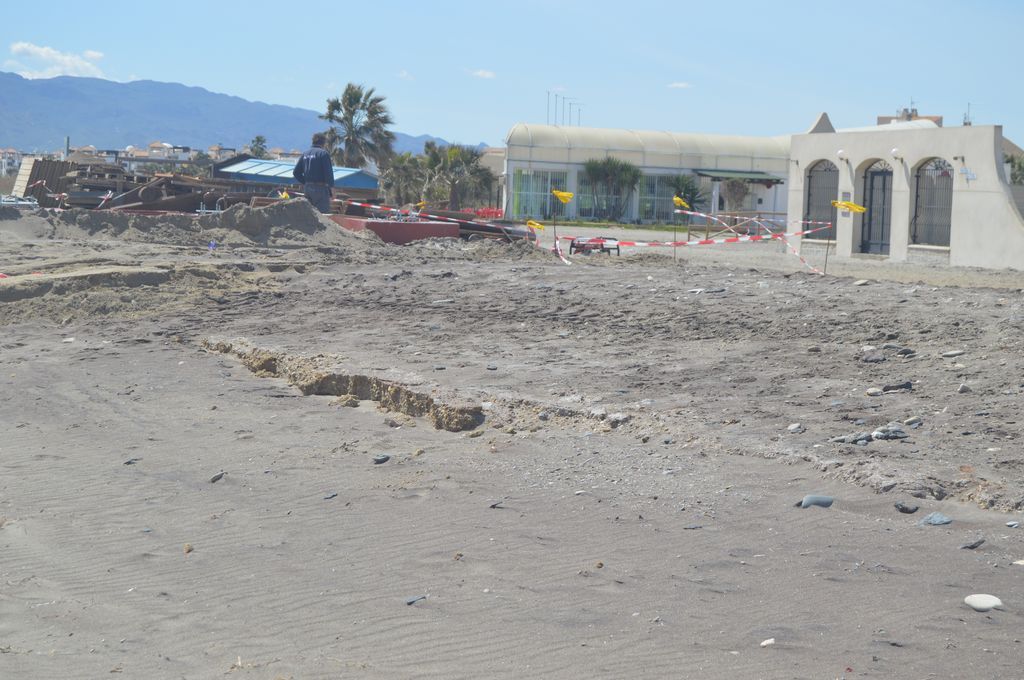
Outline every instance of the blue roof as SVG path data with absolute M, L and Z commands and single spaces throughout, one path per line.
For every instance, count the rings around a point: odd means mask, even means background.
M 250 159 L 220 168 L 219 172 L 229 175 L 233 179 L 264 182 L 276 184 L 294 184 L 293 170 L 295 166 L 295 162 L 285 161 L 254 159 Z M 335 187 L 342 187 L 364 189 L 377 189 L 379 185 L 377 176 L 367 171 L 358 169 L 341 167 L 333 167 Z

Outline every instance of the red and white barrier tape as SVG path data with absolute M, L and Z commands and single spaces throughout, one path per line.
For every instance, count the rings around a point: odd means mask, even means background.
M 784 240 L 788 236 L 801 236 L 821 231 L 828 227 L 818 227 L 820 228 L 787 234 L 783 233 L 774 233 L 747 235 L 719 238 L 704 239 L 692 241 L 652 241 L 648 242 L 642 241 L 629 241 L 596 237 L 589 238 L 566 236 L 561 237 L 578 243 L 598 245 L 603 244 L 617 245 L 621 247 L 678 247 L 764 241 L 775 240 Z

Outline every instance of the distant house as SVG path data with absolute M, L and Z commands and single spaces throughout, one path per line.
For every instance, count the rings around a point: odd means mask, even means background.
M 219 144 L 214 144 L 208 148 L 207 153 L 214 161 L 224 160 L 237 155 L 237 149 L 230 147 L 224 147 Z
M 278 160 L 290 160 L 294 161 L 302 155 L 301 151 L 294 149 L 289 151 L 284 149 L 281 147 L 275 147 L 268 150 L 270 158 Z
M 0 148 L 0 176 L 5 176 L 14 172 L 20 167 L 22 160 L 22 154 L 14 148 Z

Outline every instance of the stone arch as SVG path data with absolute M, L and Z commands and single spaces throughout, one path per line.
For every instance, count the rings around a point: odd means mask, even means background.
M 839 171 L 837 166 L 829 160 L 818 160 L 810 165 L 804 178 L 804 196 L 803 219 L 808 222 L 827 222 L 831 224 L 829 228 L 811 235 L 806 238 L 824 240 L 833 240 L 835 235 L 836 209 L 831 202 L 838 199 Z M 822 225 L 810 224 L 804 228 L 813 229 Z
M 860 215 L 860 253 L 889 254 L 890 245 L 892 200 L 893 168 L 886 160 L 874 159 L 861 164 L 862 171 L 859 180 L 859 203 L 868 210 Z
M 915 169 L 912 182 L 913 200 L 913 210 L 910 226 L 910 244 L 949 247 L 951 230 L 954 171 L 952 164 L 940 157 L 933 157 L 923 160 Z

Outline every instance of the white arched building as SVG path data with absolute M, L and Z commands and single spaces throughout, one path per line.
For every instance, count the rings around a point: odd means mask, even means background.
M 931 120 L 914 120 L 856 129 L 834 130 L 826 114 L 822 114 L 809 132 L 791 137 L 788 191 L 790 231 L 795 231 L 799 220 L 831 221 L 836 228 L 804 239 L 800 251 L 812 256 L 829 248 L 839 258 L 868 257 L 892 261 L 1024 269 L 1024 220 L 1020 217 L 1024 186 L 1010 185 L 1005 156 L 1022 154 L 1021 148 L 1003 138 L 1001 126 L 939 127 Z M 834 210 L 832 200 L 851 201 L 868 209 L 864 213 Z
M 570 219 L 595 218 L 596 189 L 588 184 L 582 170 L 586 161 L 611 157 L 632 163 L 641 169 L 642 178 L 623 214 L 623 221 L 670 222 L 673 216 L 672 194 L 668 178 L 681 174 L 692 174 L 699 178 L 710 198 L 711 212 L 717 211 L 719 201 L 719 182 L 729 179 L 745 180 L 751 189 L 742 208 L 748 210 L 785 213 L 787 196 L 783 186 L 789 171 L 789 136 L 753 137 L 578 127 L 518 123 L 512 128 L 506 140 L 504 209 L 507 216 L 517 219 L 548 219 L 552 216 Z M 554 189 L 572 191 L 577 197 L 565 207 L 550 193 Z

